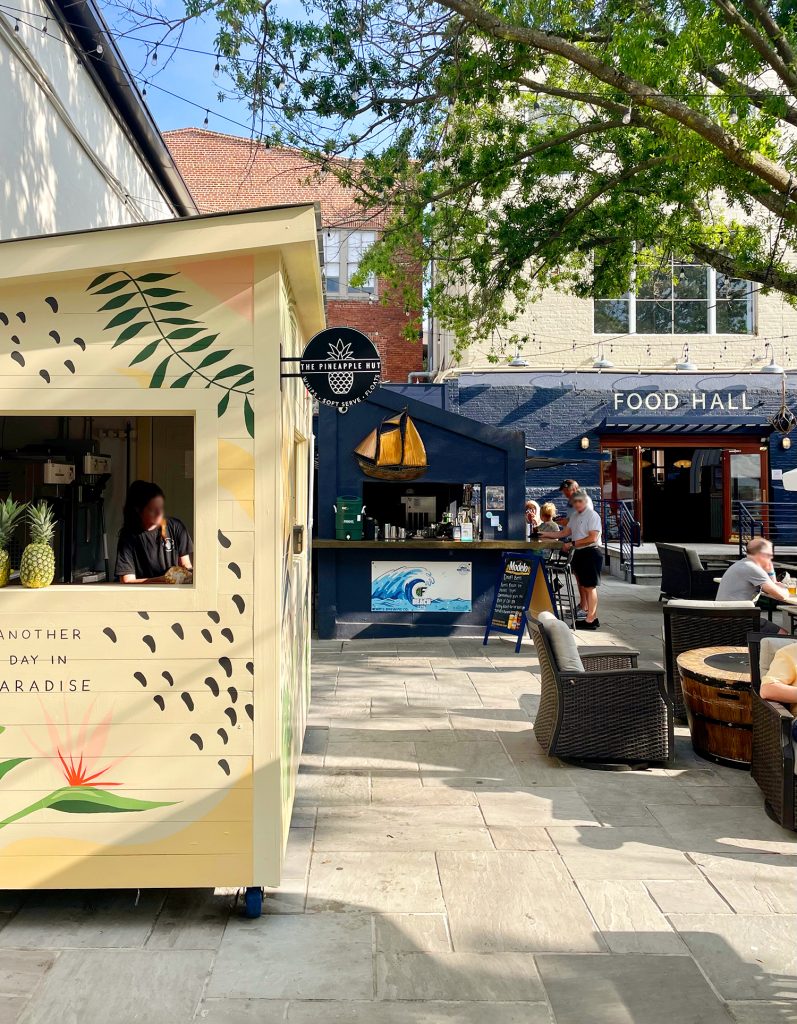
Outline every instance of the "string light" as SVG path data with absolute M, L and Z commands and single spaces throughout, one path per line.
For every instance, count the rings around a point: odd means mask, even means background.
M 44 20 L 41 29 L 41 35 L 48 35 L 48 27 L 49 17 L 45 15 Z
M 158 64 L 158 50 L 156 46 L 153 50 L 150 57 L 150 61 L 153 66 Z
M 221 54 L 217 53 L 215 63 L 212 74 L 214 80 L 217 80 L 219 77 L 221 69 L 220 64 L 220 55 Z
M 19 18 L 15 18 L 15 22 L 14 29 L 15 33 L 20 33 L 21 30 Z
M 209 122 L 209 111 L 210 110 L 206 109 L 203 124 L 206 128 L 208 126 Z

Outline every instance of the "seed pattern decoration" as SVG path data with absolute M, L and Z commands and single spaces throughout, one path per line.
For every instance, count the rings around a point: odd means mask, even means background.
M 81 356 L 86 350 L 85 339 L 71 336 L 62 325 L 61 304 L 56 296 L 50 295 L 38 300 L 47 308 L 43 314 L 53 326 L 42 334 L 39 329 L 34 327 L 26 311 L 22 309 L 12 313 L 0 310 L 0 330 L 7 329 L 7 336 L 11 346 L 8 355 L 9 360 L 20 370 L 26 370 L 48 385 L 52 385 L 54 377 L 62 373 L 60 367 L 64 367 L 70 375 L 75 375 L 79 369 Z M 34 357 L 40 358 L 43 351 L 47 365 L 34 371 L 28 362 Z M 39 307 L 33 320 L 38 323 Z M 48 340 L 46 345 L 40 344 L 44 338 Z
M 149 651 L 148 659 L 133 671 L 133 677 L 144 691 L 148 691 L 154 704 L 162 714 L 180 707 L 189 718 L 197 716 L 198 701 L 210 699 L 218 706 L 218 720 L 214 723 L 191 723 L 186 732 L 186 749 L 205 754 L 228 747 L 231 741 L 231 731 L 241 728 L 242 715 L 246 715 L 244 721 L 254 722 L 254 704 L 250 701 L 243 702 L 241 713 L 236 709 L 242 689 L 233 682 L 235 671 L 231 658 L 225 654 L 215 656 L 216 669 L 203 677 L 204 687 L 196 692 L 177 685 L 173 671 L 150 665 L 149 656 L 158 656 L 158 615 L 139 611 L 138 616 L 150 631 L 141 633 L 140 641 Z M 209 609 L 206 621 L 221 629 L 215 630 L 201 624 L 167 618 L 163 626 L 164 630 L 201 654 L 205 648 L 196 646 L 200 637 L 211 649 L 223 643 L 235 643 L 234 630 L 224 624 L 225 617 L 240 614 L 241 605 L 245 605 L 243 595 L 233 594 L 226 609 Z M 222 774 L 229 777 L 231 771 L 228 759 L 221 757 L 216 761 Z M 119 640 L 116 631 L 108 625 L 102 631 L 110 643 L 116 644 Z M 237 563 L 231 563 L 226 567 L 231 577 L 237 581 L 242 577 Z M 219 544 L 222 549 L 230 545 L 230 539 L 220 533 Z M 251 677 L 254 673 L 254 664 L 247 660 L 244 671 Z

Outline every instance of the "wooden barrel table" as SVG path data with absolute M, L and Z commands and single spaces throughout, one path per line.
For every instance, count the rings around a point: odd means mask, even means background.
M 748 649 L 743 647 L 718 646 L 702 648 L 682 653 L 677 660 L 693 748 L 698 755 L 719 764 L 744 769 L 750 769 L 752 750 L 752 714 L 751 681 Z

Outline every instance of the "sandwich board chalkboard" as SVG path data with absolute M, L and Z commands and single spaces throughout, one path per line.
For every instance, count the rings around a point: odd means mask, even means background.
M 483 642 L 486 646 L 491 632 L 507 633 L 517 636 L 516 653 L 520 650 L 522 637 L 526 627 L 527 614 L 539 576 L 553 606 L 553 600 L 544 566 L 543 560 L 538 554 L 504 552 L 490 613 L 486 627 Z

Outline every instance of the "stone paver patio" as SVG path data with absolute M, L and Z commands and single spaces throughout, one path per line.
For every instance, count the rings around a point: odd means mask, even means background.
M 543 756 L 531 730 L 539 691 L 533 648 L 493 639 L 485 649 L 478 640 L 435 640 L 319 642 L 314 649 L 314 694 L 284 884 L 266 900 L 267 915 L 252 923 L 232 912 L 232 897 L 191 891 L 127 893 L 6 894 L 0 903 L 0 1024 L 185 1024 L 196 1019 L 211 1024 L 483 1024 L 771 1024 L 797 1020 L 797 842 L 765 816 L 759 793 L 747 774 L 710 765 L 694 756 L 683 728 L 673 769 L 617 774 L 573 769 Z M 602 591 L 604 629 L 588 642 L 626 642 L 642 651 L 644 661 L 661 661 L 658 591 L 607 581 Z

